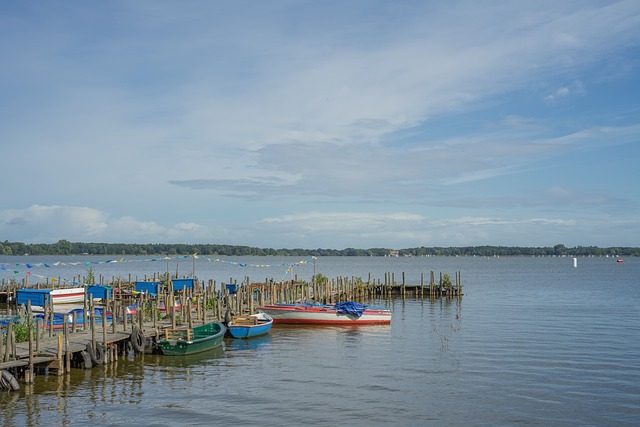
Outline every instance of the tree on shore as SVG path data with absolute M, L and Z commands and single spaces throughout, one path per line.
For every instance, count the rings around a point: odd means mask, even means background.
M 26 244 L 22 242 L 0 242 L 0 255 L 16 256 L 31 255 L 111 255 L 116 256 L 191 255 L 196 254 L 204 256 L 389 256 L 392 248 L 379 248 L 359 249 L 355 248 L 337 249 L 280 249 L 214 244 L 122 244 L 71 242 L 67 240 L 61 240 L 52 244 Z M 557 244 L 552 247 L 533 247 L 481 246 L 459 247 L 428 247 L 424 246 L 397 250 L 400 256 L 483 256 L 487 257 L 500 256 L 640 256 L 640 248 L 630 247 L 617 247 L 601 248 L 593 246 L 578 246 L 570 249 L 563 244 Z

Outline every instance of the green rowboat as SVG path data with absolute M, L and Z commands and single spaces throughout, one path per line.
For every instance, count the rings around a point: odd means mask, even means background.
M 217 347 L 221 345 L 227 328 L 221 322 L 214 322 L 188 329 L 181 329 L 165 330 L 163 338 L 158 343 L 163 355 L 172 356 L 180 356 L 193 354 L 203 352 Z

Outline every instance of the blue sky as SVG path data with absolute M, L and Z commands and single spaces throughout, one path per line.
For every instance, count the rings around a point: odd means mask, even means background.
M 330 1 L 61 1 L 3 2 L 0 8 L 0 138 L 3 196 L 0 205 L 0 240 L 48 244 L 63 239 L 88 242 L 233 244 L 275 248 L 345 248 L 494 245 L 519 246 L 640 246 L 640 176 L 640 2 L 636 1 Z

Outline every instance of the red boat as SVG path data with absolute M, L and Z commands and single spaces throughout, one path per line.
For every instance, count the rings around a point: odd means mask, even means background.
M 391 310 L 384 308 L 364 305 L 352 302 L 329 305 L 308 303 L 290 304 L 274 304 L 258 307 L 257 311 L 266 313 L 273 318 L 274 324 L 305 324 L 340 325 L 390 324 L 392 315 Z

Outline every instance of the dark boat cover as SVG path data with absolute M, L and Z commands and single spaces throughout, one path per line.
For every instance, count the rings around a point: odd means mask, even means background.
M 367 306 L 356 302 L 340 302 L 335 304 L 335 308 L 338 313 L 343 314 L 351 314 L 356 316 L 361 317 L 363 313 Z

